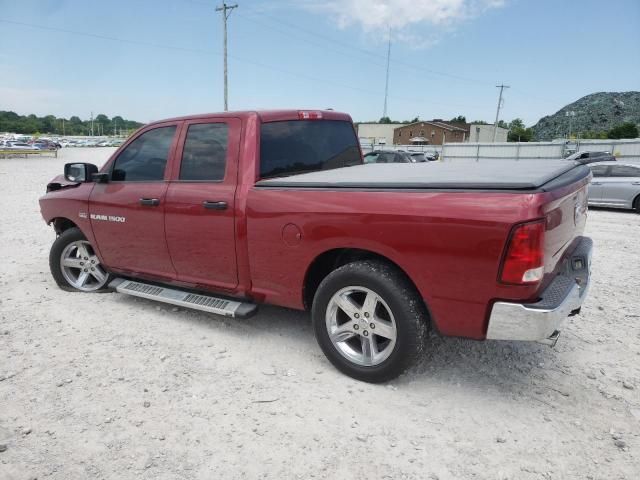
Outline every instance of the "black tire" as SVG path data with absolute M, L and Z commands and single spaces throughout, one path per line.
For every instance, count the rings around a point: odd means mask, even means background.
M 82 290 L 75 287 L 64 276 L 61 262 L 61 258 L 64 251 L 71 243 L 82 241 L 88 241 L 79 228 L 74 227 L 66 230 L 56 238 L 50 250 L 49 262 L 50 270 L 56 284 L 63 290 L 73 292 L 103 292 L 108 291 L 107 286 L 113 277 L 106 271 L 106 280 L 103 285 L 98 288 L 91 290 Z M 98 262 L 97 266 L 101 266 Z
M 639 195 L 635 198 L 633 206 L 636 212 L 636 213 L 640 214 L 640 195 Z
M 329 361 L 339 370 L 347 375 L 359 380 L 372 383 L 381 383 L 397 377 L 414 364 L 423 354 L 428 336 L 429 318 L 426 307 L 418 292 L 403 272 L 391 265 L 380 261 L 371 260 L 349 263 L 331 272 L 320 284 L 315 295 L 312 308 L 312 321 L 317 342 Z M 379 364 L 368 366 L 359 365 L 345 357 L 336 347 L 330 339 L 326 319 L 330 301 L 334 295 L 342 289 L 352 286 L 360 286 L 375 292 L 386 304 L 394 317 L 396 326 L 396 337 L 395 344 L 389 356 Z

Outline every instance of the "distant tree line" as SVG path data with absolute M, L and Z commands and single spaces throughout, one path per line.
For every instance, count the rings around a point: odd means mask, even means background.
M 82 120 L 77 116 L 73 116 L 67 119 L 49 115 L 40 118 L 34 114 L 23 116 L 11 111 L 0 111 L 0 132 L 7 132 L 23 134 L 46 134 L 69 135 L 92 135 L 92 120 Z M 93 120 L 93 135 L 112 135 L 117 134 L 127 135 L 144 124 L 137 121 L 127 120 L 120 116 L 109 117 L 103 114 L 99 114 Z
M 580 137 L 584 139 L 634 139 L 639 137 L 640 133 L 637 126 L 631 122 L 626 122 L 612 128 L 607 131 L 589 131 L 580 133 Z

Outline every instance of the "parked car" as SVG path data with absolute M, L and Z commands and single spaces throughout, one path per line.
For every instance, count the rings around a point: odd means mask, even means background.
M 22 142 L 7 141 L 4 146 L 3 149 L 8 150 L 39 150 L 39 148 L 35 146 Z
M 640 164 L 617 162 L 600 162 L 588 164 L 593 174 L 593 179 L 590 186 L 588 199 L 589 205 L 615 208 L 630 209 L 634 209 L 640 214 Z
M 439 159 L 439 155 L 440 156 L 438 151 L 432 150 L 434 151 L 425 151 L 424 153 L 427 160 L 432 161 L 436 161 Z
M 412 162 L 416 163 L 420 163 L 428 161 L 424 153 L 420 152 L 409 152 L 409 154 L 412 160 Z
M 403 151 L 374 151 L 367 153 L 364 157 L 364 163 L 413 163 L 414 161 L 409 154 Z
M 32 145 L 37 148 L 43 150 L 55 150 L 61 148 L 61 146 L 59 143 L 49 140 L 44 140 L 40 139 L 33 142 Z
M 568 156 L 565 160 L 572 160 L 584 165 L 596 162 L 609 161 L 616 161 L 616 158 L 609 152 L 590 152 L 580 151 Z
M 426 151 L 424 152 L 407 152 L 411 157 L 413 162 L 417 163 L 435 161 L 439 159 L 439 154 L 435 151 Z
M 380 382 L 396 377 L 424 354 L 431 326 L 444 335 L 482 339 L 538 341 L 554 345 L 565 317 L 579 313 L 589 285 L 592 242 L 583 235 L 587 217 L 587 190 L 591 175 L 588 167 L 565 161 L 520 161 L 517 168 L 504 168 L 504 160 L 464 164 L 436 162 L 427 170 L 404 163 L 364 163 L 350 115 L 333 111 L 289 111 L 231 112 L 176 118 L 145 125 L 114 153 L 102 168 L 86 163 L 66 164 L 64 174 L 51 181 L 39 203 L 43 218 L 58 233 L 49 256 L 52 278 L 64 290 L 94 292 L 109 288 L 122 293 L 233 317 L 248 317 L 263 303 L 310 311 L 316 338 L 326 357 L 341 371 L 363 381 Z M 72 297 L 65 308 L 77 315 Z

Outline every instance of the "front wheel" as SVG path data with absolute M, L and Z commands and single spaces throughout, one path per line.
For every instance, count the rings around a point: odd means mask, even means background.
M 86 238 L 78 228 L 71 228 L 66 230 L 56 239 L 51 248 L 49 262 L 52 275 L 59 287 L 64 290 L 71 291 L 93 292 L 103 290 L 110 280 L 110 276 L 102 266 L 93 248 Z
M 361 261 L 345 265 L 330 273 L 321 283 L 315 295 L 312 310 L 312 318 L 316 338 L 322 350 L 334 366 L 347 375 L 366 382 L 377 383 L 395 378 L 412 365 L 423 352 L 428 330 L 428 315 L 423 302 L 415 288 L 403 273 L 391 265 L 377 261 Z

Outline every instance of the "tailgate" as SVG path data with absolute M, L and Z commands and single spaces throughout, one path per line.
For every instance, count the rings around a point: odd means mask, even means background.
M 563 187 L 555 191 L 548 192 L 549 202 L 543 206 L 546 220 L 545 245 L 545 273 L 551 273 L 555 271 L 558 264 L 565 254 L 570 252 L 578 242 L 584 231 L 587 217 L 587 201 L 589 176 L 568 186 Z

